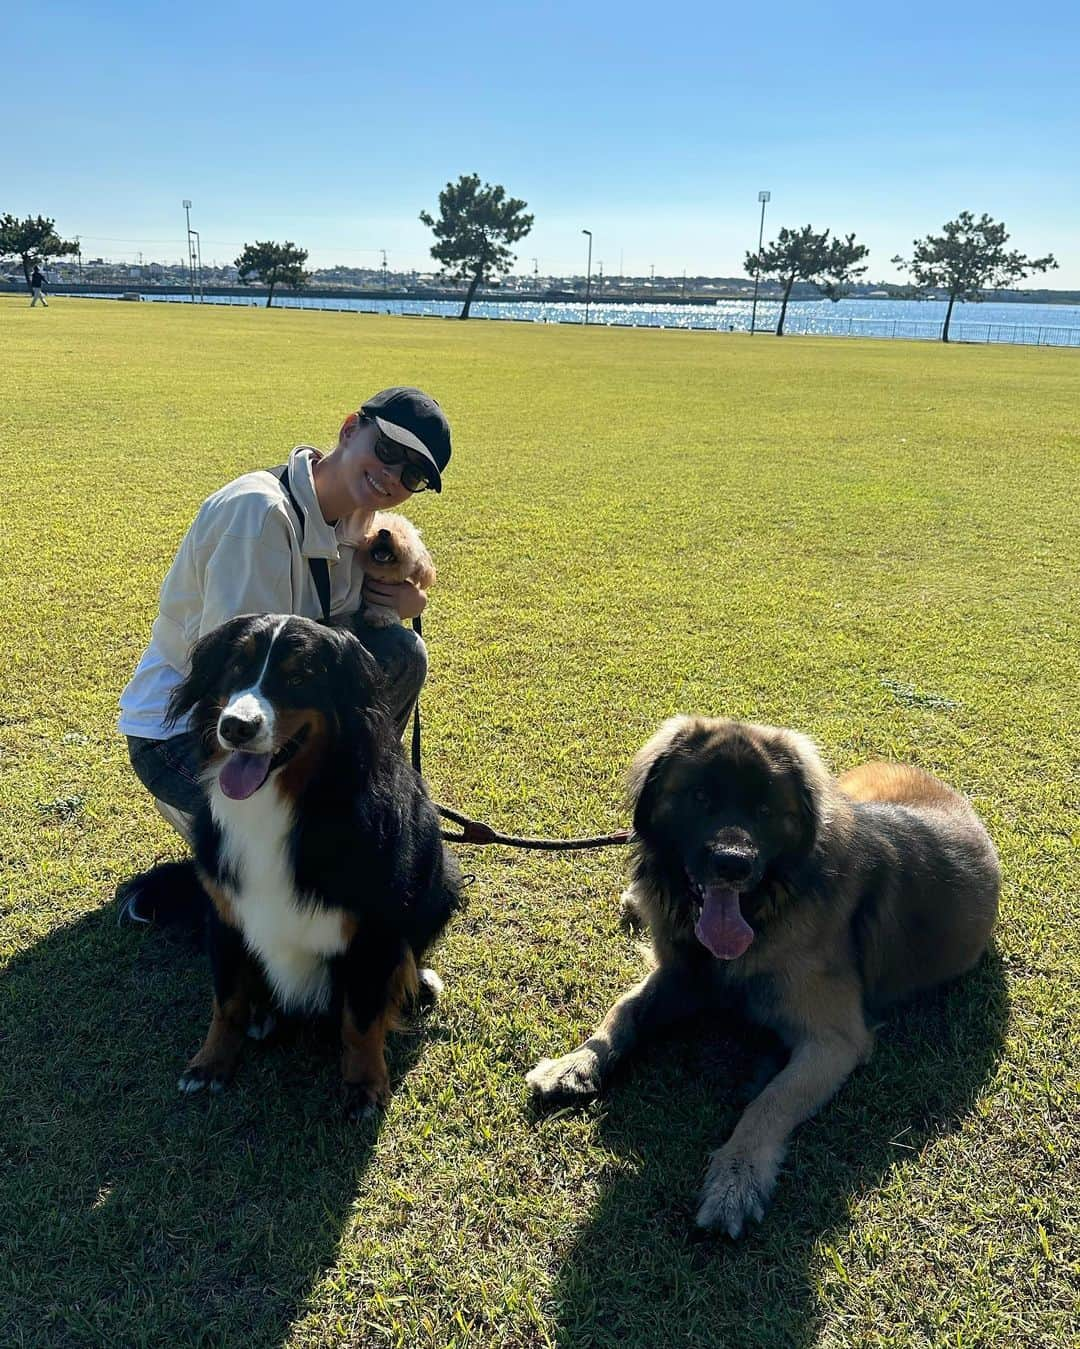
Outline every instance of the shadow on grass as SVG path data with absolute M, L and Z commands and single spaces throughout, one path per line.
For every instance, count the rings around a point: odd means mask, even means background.
M 770 1211 L 740 1242 L 698 1236 L 692 1224 L 708 1151 L 726 1140 L 746 1103 L 739 1087 L 753 1075 L 757 1050 L 769 1043 L 759 1031 L 744 1045 L 699 1025 L 654 1045 L 626 1067 L 601 1106 L 602 1140 L 616 1158 L 595 1211 L 564 1262 L 555 1292 L 557 1344 L 567 1349 L 594 1346 L 655 1346 L 801 1349 L 819 1342 L 818 1303 L 813 1286 L 817 1243 L 837 1245 L 849 1223 L 851 1204 L 883 1182 L 892 1168 L 914 1158 L 937 1137 L 959 1128 L 1001 1057 L 1009 1004 L 1001 961 L 994 951 L 963 981 L 893 1014 L 879 1032 L 877 1051 L 868 1066 L 854 1075 L 826 1108 L 796 1131 Z
M 336 1257 L 344 1223 L 377 1139 L 377 1125 L 348 1125 L 339 1113 L 337 1050 L 330 1037 L 305 1028 L 261 1045 L 251 1044 L 231 1090 L 219 1097 L 181 1097 L 176 1088 L 177 1075 L 201 1041 L 209 1015 L 210 975 L 204 955 L 159 931 L 116 929 L 112 907 L 63 928 L 11 963 L 0 984 L 0 1096 L 3 1100 L 0 1229 L 0 1288 L 5 1344 L 62 1346 L 72 1344 L 281 1344 L 311 1290 Z M 423 1024 L 390 1036 L 389 1067 L 395 1088 L 438 1027 Z

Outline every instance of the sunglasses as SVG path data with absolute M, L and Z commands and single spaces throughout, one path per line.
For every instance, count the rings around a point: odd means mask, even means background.
M 374 448 L 375 453 L 380 462 L 388 466 L 402 465 L 400 479 L 402 486 L 412 494 L 428 489 L 431 485 L 431 480 L 425 468 L 409 457 L 410 451 L 396 442 L 381 435 L 376 440 Z

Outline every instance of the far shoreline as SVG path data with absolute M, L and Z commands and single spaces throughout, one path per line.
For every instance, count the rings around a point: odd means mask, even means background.
M 275 288 L 275 297 L 380 301 L 464 303 L 465 289 L 426 287 L 351 288 L 347 287 Z M 752 296 L 740 291 L 680 293 L 651 290 L 618 293 L 592 290 L 590 304 L 699 306 L 735 302 L 752 303 Z M 164 296 L 193 294 L 190 285 L 156 285 L 135 277 L 126 283 L 89 281 L 47 284 L 46 293 L 58 295 L 122 295 L 136 292 Z M 489 304 L 558 303 L 585 305 L 585 295 L 567 288 L 552 287 L 542 291 L 507 291 L 499 288 L 477 291 L 473 302 Z M 1080 305 L 1080 292 L 989 292 L 984 293 L 982 302 L 1005 304 L 1031 304 L 1073 307 Z M 245 297 L 254 300 L 266 300 L 268 287 L 214 284 L 195 288 L 195 293 L 210 297 Z M 877 293 L 845 295 L 846 302 L 878 303 L 884 300 L 926 303 L 947 302 L 948 294 L 910 295 Z M 0 294 L 21 294 L 27 292 L 23 282 L 0 282 Z M 793 294 L 791 303 L 829 302 L 818 294 Z M 761 290 L 758 295 L 758 305 L 779 303 L 782 295 Z

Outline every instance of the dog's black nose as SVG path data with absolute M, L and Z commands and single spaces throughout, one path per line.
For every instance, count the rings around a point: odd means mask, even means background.
M 710 857 L 712 871 L 718 880 L 737 886 L 749 880 L 753 871 L 754 859 L 752 852 L 744 847 L 723 847 L 712 850 Z
M 390 531 L 385 528 L 380 528 L 377 536 L 379 541 L 385 543 L 390 539 Z
M 263 717 L 259 715 L 251 719 L 246 719 L 231 714 L 222 717 L 219 728 L 221 737 L 230 743 L 239 746 L 247 743 L 258 733 L 263 724 Z

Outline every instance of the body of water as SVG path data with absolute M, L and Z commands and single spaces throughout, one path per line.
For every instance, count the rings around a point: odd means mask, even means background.
M 784 332 L 790 335 L 819 335 L 940 340 L 947 307 L 946 302 L 878 299 L 847 299 L 834 303 L 826 300 L 789 303 Z M 1080 306 L 987 302 L 955 305 L 950 330 L 951 341 L 1080 346 Z M 589 305 L 589 323 L 599 326 L 634 326 L 723 331 L 750 331 L 752 306 L 749 300 L 725 300 L 704 304 L 672 305 L 642 303 L 612 304 L 599 299 Z M 457 301 L 310 297 L 286 292 L 274 297 L 274 307 L 391 314 L 400 316 L 456 318 L 462 305 Z M 474 302 L 470 313 L 475 319 L 582 324 L 585 318 L 584 304 L 521 299 Z M 765 333 L 775 329 L 779 311 L 778 301 L 758 301 L 755 328 Z M 205 297 L 207 303 L 249 306 L 265 304 L 265 296 L 243 295 Z M 141 299 L 154 302 L 191 303 L 190 296 L 144 292 Z M 85 297 L 117 299 L 115 295 L 106 296 L 87 291 Z

